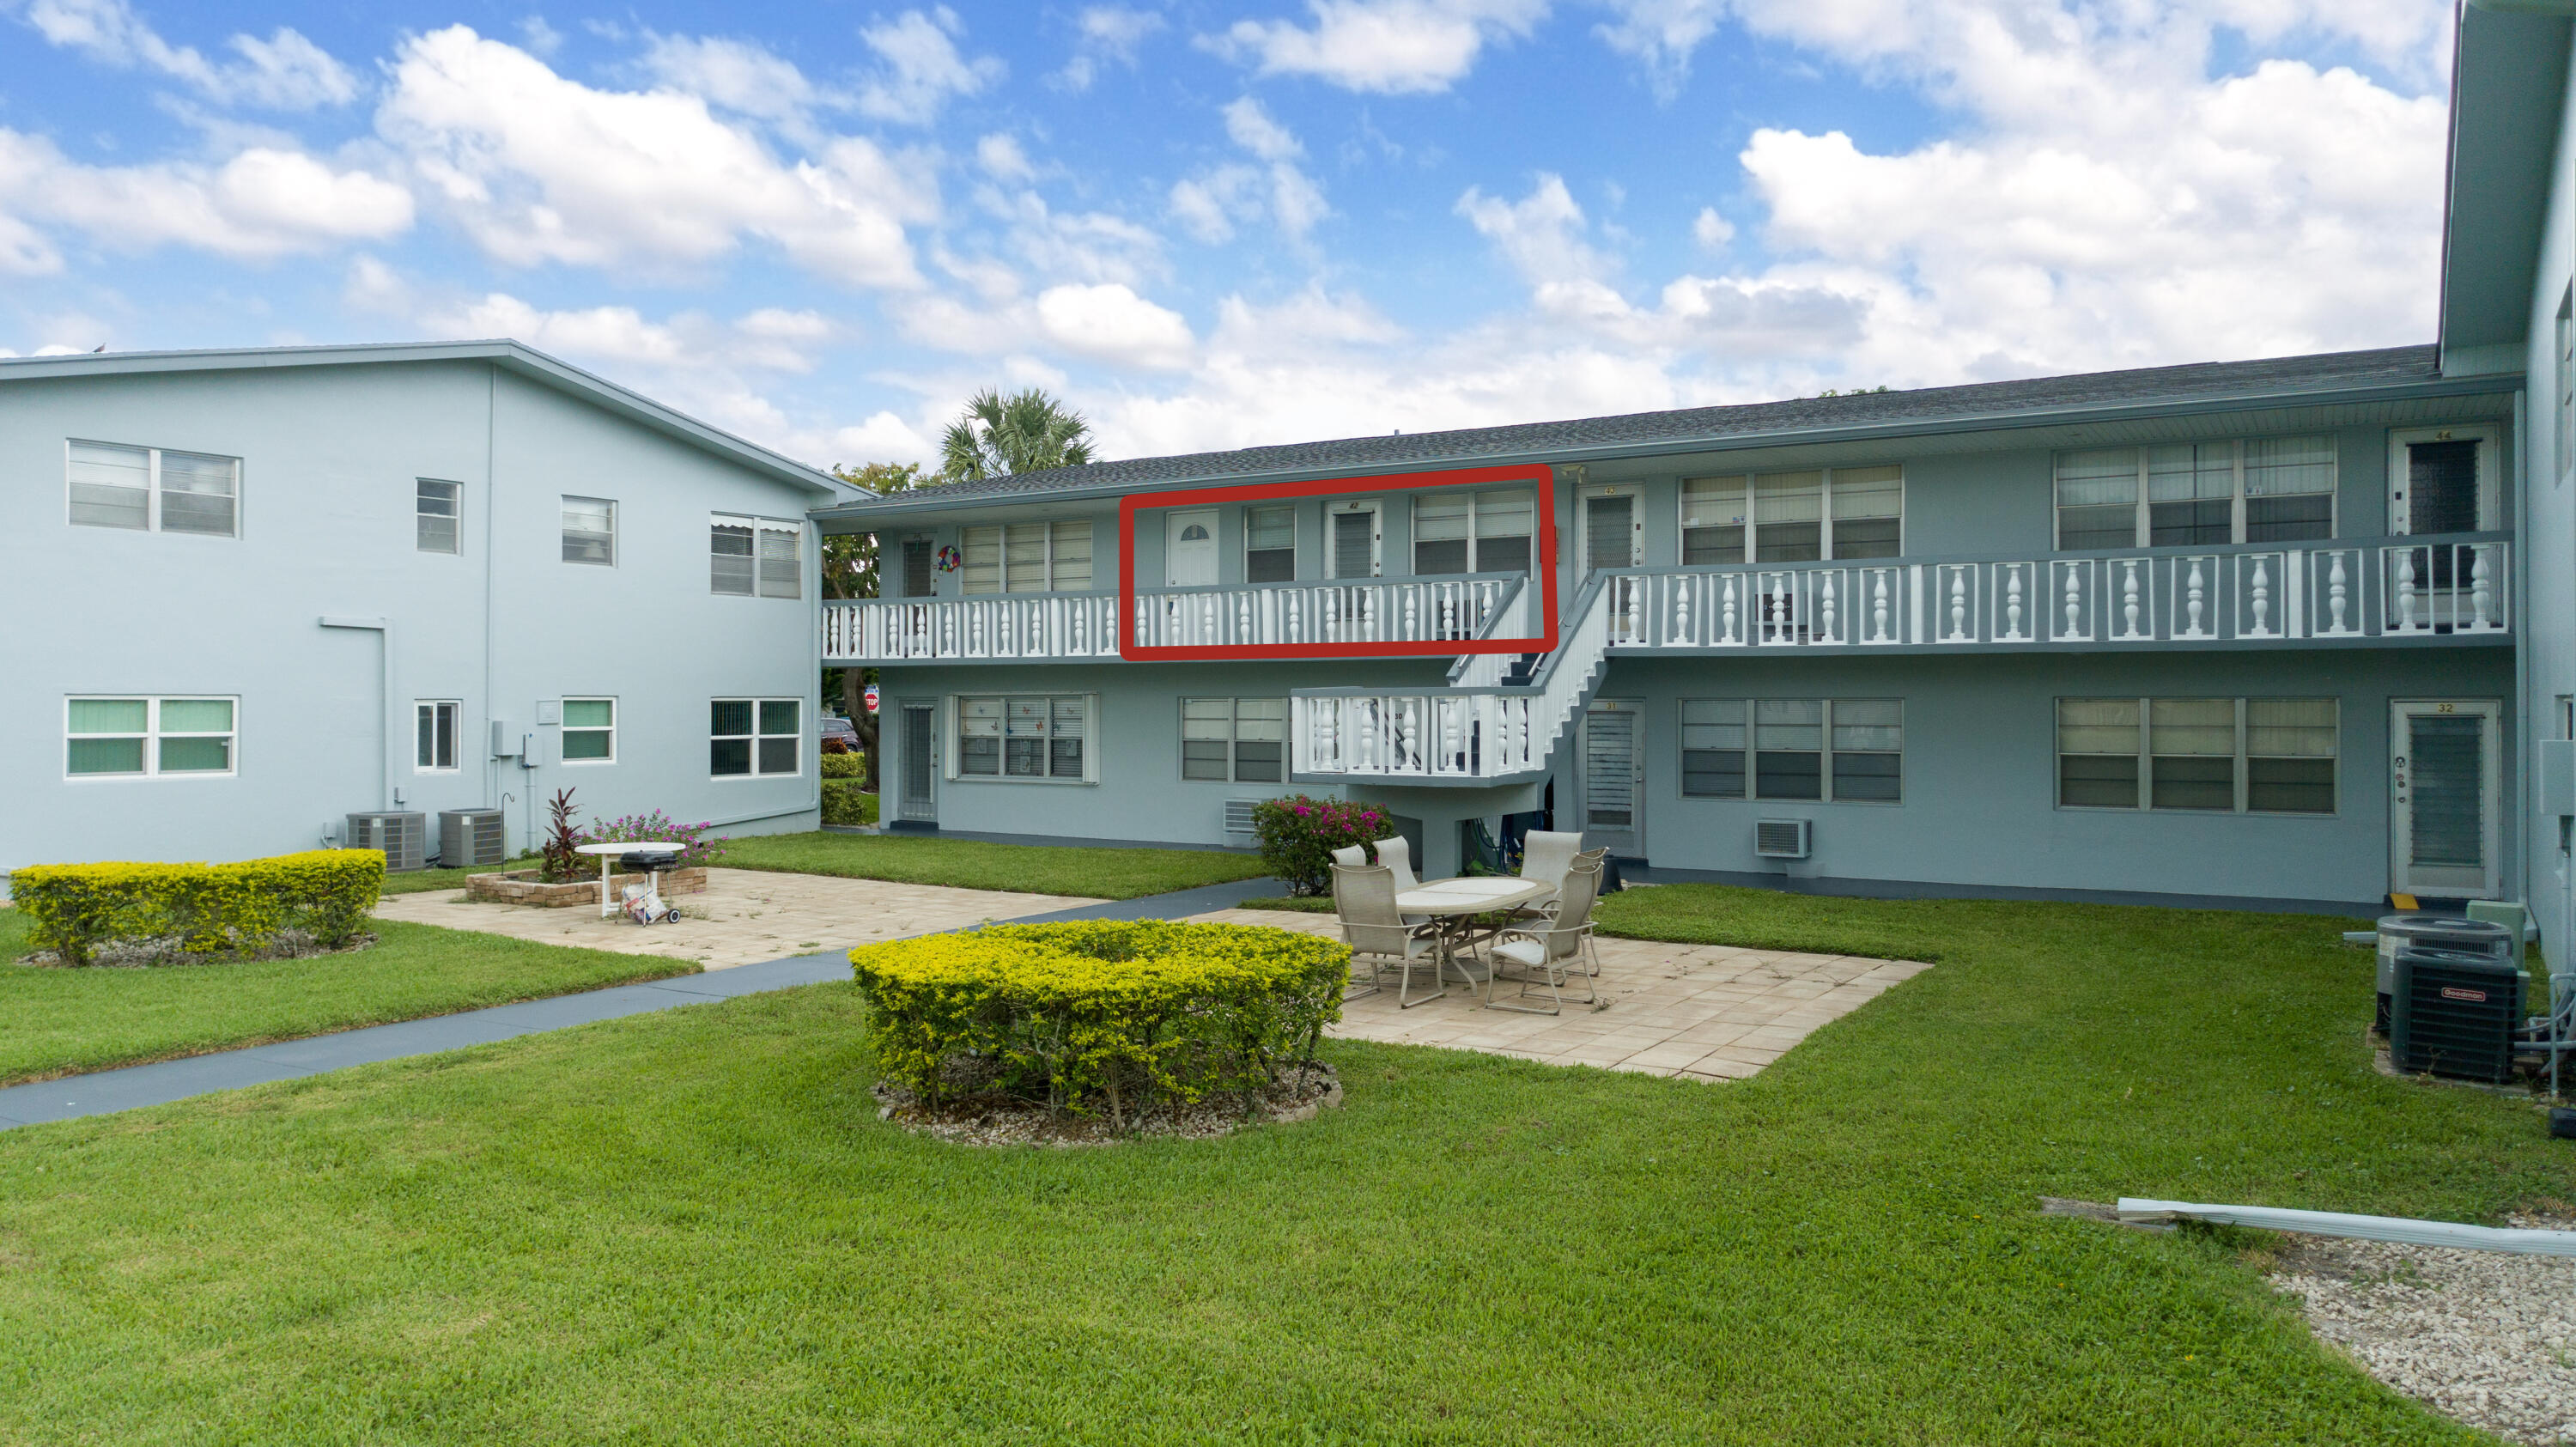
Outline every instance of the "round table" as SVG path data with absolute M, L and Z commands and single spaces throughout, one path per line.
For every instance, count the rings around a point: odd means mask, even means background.
M 1441 924 L 1441 967 L 1451 963 L 1455 944 L 1473 942 L 1473 929 L 1468 917 L 1522 905 L 1551 892 L 1544 883 L 1512 877 L 1468 876 L 1425 882 L 1397 894 L 1397 908 L 1402 915 L 1432 917 Z M 1461 968 L 1461 978 L 1472 986 L 1479 982 Z M 1490 993 L 1491 972 L 1489 968 L 1487 982 Z
M 642 851 L 668 851 L 676 854 L 688 846 L 675 842 L 622 842 L 575 846 L 578 853 L 597 856 L 601 859 L 600 895 L 602 919 L 613 917 L 616 912 L 610 893 L 614 858 L 629 852 Z

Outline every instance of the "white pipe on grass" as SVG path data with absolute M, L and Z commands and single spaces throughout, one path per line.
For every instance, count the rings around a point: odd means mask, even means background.
M 2118 1218 L 2124 1222 L 2160 1222 L 2179 1218 L 2289 1232 L 2430 1246 L 2576 1258 L 2576 1231 L 2484 1227 L 2444 1222 L 2269 1207 L 2192 1203 L 2123 1197 L 2117 1203 Z

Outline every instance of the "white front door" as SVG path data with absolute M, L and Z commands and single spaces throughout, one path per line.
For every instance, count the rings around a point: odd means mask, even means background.
M 2501 705 L 2496 700 L 2401 700 L 2392 702 L 2391 754 L 2392 824 L 2392 892 L 2447 899 L 2495 897 L 2501 882 L 2498 846 Z
M 1578 775 L 1580 799 L 1579 827 L 1585 848 L 1608 847 L 1615 856 L 1642 859 L 1642 702 L 1634 700 L 1597 700 L 1587 708 L 1582 725 Z
M 1167 516 L 1166 563 L 1167 587 L 1214 586 L 1218 581 L 1218 513 L 1213 510 L 1176 511 Z

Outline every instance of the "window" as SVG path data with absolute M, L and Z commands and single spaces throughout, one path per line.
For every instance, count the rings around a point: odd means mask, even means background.
M 615 762 L 615 700 L 607 698 L 567 698 L 562 701 L 561 756 L 565 763 L 594 762 Z
M 958 738 L 954 777 L 1017 781 L 1089 782 L 1092 778 L 1086 742 L 1091 734 L 1092 700 L 1086 696 L 1051 697 L 968 697 L 957 700 Z
M 232 537 L 237 535 L 239 459 L 161 449 L 73 440 L 68 443 L 67 477 L 69 522 L 79 525 Z
M 2309 814 L 2334 813 L 2340 708 L 2335 698 L 2060 699 L 2057 704 L 2059 803 L 2061 807 Z
M 1093 583 L 1092 522 L 1082 521 L 1021 523 L 960 529 L 964 593 L 1088 591 Z
M 614 566 L 616 551 L 616 503 L 611 500 L 564 495 L 562 499 L 562 559 L 567 562 Z
M 1685 797 L 1850 802 L 1902 802 L 1902 703 L 1897 700 L 1799 700 L 1687 699 L 1682 701 L 1682 791 Z
M 1245 578 L 1248 583 L 1270 583 L 1291 581 L 1296 577 L 1295 509 L 1285 506 L 1247 508 L 1245 532 Z
M 73 777 L 196 775 L 234 774 L 237 700 L 225 697 L 123 697 L 73 697 L 66 701 L 66 773 Z
M 458 769 L 457 734 L 460 704 L 455 701 L 421 701 L 416 703 L 416 770 L 420 772 L 450 772 Z
M 718 515 L 710 523 L 711 593 L 720 595 L 795 598 L 801 596 L 801 524 L 775 520 Z
M 934 596 L 933 541 L 923 536 L 904 539 L 901 546 L 903 596 L 916 598 Z
M 1681 491 L 1682 562 L 1686 565 L 1746 563 L 1749 525 L 1752 562 L 1762 563 L 1893 557 L 1902 553 L 1902 468 L 1892 465 L 1752 475 L 1685 479 Z
M 1287 702 L 1285 698 L 1183 699 L 1182 736 L 1182 776 L 1185 780 L 1278 783 L 1284 781 Z
M 450 481 L 418 479 L 416 483 L 416 549 L 422 552 L 456 554 L 461 551 L 461 484 Z
M 1414 501 L 1414 572 L 1417 576 L 1485 572 L 1527 572 L 1530 566 L 1534 494 L 1523 489 L 1480 493 L 1441 493 L 1417 495 Z
M 2055 465 L 2058 548 L 2069 551 L 2155 546 L 2198 546 L 2326 539 L 2333 536 L 2337 457 L 2331 436 L 2305 436 L 2089 450 L 2058 454 Z
M 713 699 L 710 711 L 710 772 L 714 778 L 795 775 L 800 772 L 802 728 L 800 699 Z

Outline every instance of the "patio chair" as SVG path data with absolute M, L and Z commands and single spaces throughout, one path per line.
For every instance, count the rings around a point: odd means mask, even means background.
M 1532 899 L 1523 908 L 1531 914 L 1541 913 L 1553 904 L 1557 888 L 1581 849 L 1582 835 L 1578 832 L 1534 831 L 1524 835 L 1524 847 L 1518 875 L 1521 879 L 1546 885 L 1548 892 Z
M 1336 864 L 1365 866 L 1369 864 L 1367 853 L 1370 847 L 1376 849 L 1378 865 L 1389 869 L 1394 877 L 1395 888 L 1399 893 L 1416 888 L 1420 885 L 1411 867 L 1408 841 L 1401 836 L 1374 841 L 1373 846 L 1355 845 L 1333 850 L 1332 857 Z M 1428 916 L 1405 916 L 1406 924 L 1424 923 Z
M 1406 922 L 1397 909 L 1395 876 L 1389 867 L 1338 863 L 1333 866 L 1335 906 L 1346 942 L 1352 947 L 1354 963 L 1367 958 L 1373 971 L 1369 986 L 1344 995 L 1347 1001 L 1382 991 L 1384 973 L 1391 967 L 1400 971 L 1399 1009 L 1444 996 L 1447 988 L 1441 981 L 1442 937 L 1437 925 Z M 1411 971 L 1417 961 L 1427 961 L 1433 969 L 1433 983 L 1443 988 L 1418 1000 L 1410 995 Z
M 1569 870 L 1559 891 L 1557 911 L 1553 918 L 1535 921 L 1525 928 L 1506 928 L 1487 947 L 1494 980 L 1506 966 L 1519 968 L 1521 989 L 1512 1001 L 1496 999 L 1489 985 L 1487 1007 L 1530 1013 L 1559 1014 L 1564 1002 L 1563 989 L 1571 979 L 1582 977 L 1586 993 L 1577 1003 L 1597 1003 L 1598 992 L 1591 979 L 1599 973 L 1591 916 L 1603 871 L 1597 866 Z M 1549 1005 L 1518 1003 L 1529 999 L 1534 986 L 1544 986 Z

